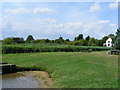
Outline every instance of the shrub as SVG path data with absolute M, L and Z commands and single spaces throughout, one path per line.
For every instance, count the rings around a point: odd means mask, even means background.
M 39 52 L 85 52 L 83 51 L 87 52 L 85 51 L 89 52 L 91 48 L 93 52 L 94 51 L 102 51 L 109 50 L 112 48 L 102 47 L 95 47 L 85 46 L 87 47 L 83 46 L 79 46 L 67 45 L 53 45 L 55 44 L 51 45 L 53 44 L 47 44 L 49 45 L 45 44 L 41 45 L 42 44 L 35 45 L 37 44 L 32 44 L 28 43 L 30 44 L 23 44 L 9 45 L 3 45 L 2 48 L 2 52 L 3 54 L 14 53 L 24 53 Z

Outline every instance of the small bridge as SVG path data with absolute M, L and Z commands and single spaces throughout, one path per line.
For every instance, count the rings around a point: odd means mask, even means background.
M 5 63 L 0 63 L 0 74 L 2 74 L 13 73 L 17 71 L 16 69 L 16 65 Z

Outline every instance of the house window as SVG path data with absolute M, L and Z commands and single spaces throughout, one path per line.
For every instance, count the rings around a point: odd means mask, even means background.
M 110 41 L 107 42 L 110 43 Z
M 110 46 L 110 44 L 107 45 Z

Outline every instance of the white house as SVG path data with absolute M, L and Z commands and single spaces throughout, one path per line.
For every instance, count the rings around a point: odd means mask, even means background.
M 107 42 L 103 44 L 104 46 L 111 47 L 113 46 L 112 39 L 110 36 L 106 41 Z

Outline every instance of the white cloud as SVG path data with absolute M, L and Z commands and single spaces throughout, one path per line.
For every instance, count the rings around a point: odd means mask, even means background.
M 102 9 L 101 8 L 101 7 L 99 3 L 95 3 L 90 7 L 89 11 L 92 12 L 96 12 Z
M 109 4 L 109 8 L 112 9 L 118 8 L 120 5 L 117 4 L 120 4 L 120 0 L 115 0 L 115 1 Z
M 43 20 L 49 23 L 55 23 L 59 22 L 55 19 L 51 18 L 48 18 Z
M 60 36 L 58 35 L 61 35 L 65 38 L 70 38 L 71 40 L 77 35 L 81 33 L 82 34 L 85 36 L 89 35 L 96 38 L 102 38 L 104 36 L 110 34 L 108 33 L 113 33 L 117 27 L 117 25 L 112 23 L 108 20 L 102 20 L 95 22 L 96 21 L 89 22 L 91 21 L 83 22 L 73 22 L 61 23 L 55 19 L 51 18 L 47 18 L 45 19 L 31 19 L 30 22 L 27 23 L 23 22 L 14 22 L 16 21 L 7 24 L 3 26 L 4 30 L 3 28 L 4 32 L 3 30 L 4 37 L 7 36 L 11 36 L 9 35 L 13 36 L 17 35 L 20 36 L 26 36 L 30 34 L 31 34 L 36 38 L 46 37 L 50 39 L 54 39 L 56 38 Z M 12 34 L 11 32 L 12 30 Z
M 7 9 L 4 11 L 5 13 L 14 14 L 49 14 L 54 12 L 50 9 L 48 8 L 37 8 L 33 9 L 29 10 L 31 9 L 21 8 L 17 8 L 15 9 Z
M 49 14 L 54 12 L 50 9 L 48 8 L 47 8 L 36 8 L 32 11 L 35 13 L 40 14 Z
M 115 3 L 110 3 L 109 6 L 109 8 L 114 9 L 114 8 L 118 8 L 118 2 L 113 2 Z
M 97 22 L 99 23 L 109 23 L 109 20 L 101 20 L 99 21 Z

